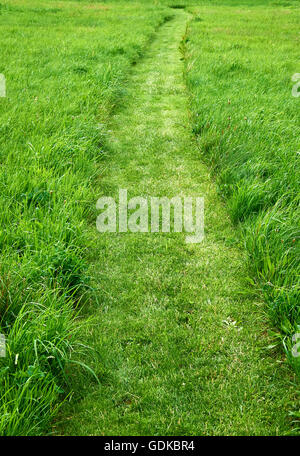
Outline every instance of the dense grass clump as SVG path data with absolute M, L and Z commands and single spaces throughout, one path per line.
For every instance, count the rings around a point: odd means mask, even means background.
M 10 0 L 0 5 L 0 73 L 4 73 L 7 84 L 7 98 L 0 98 L 0 208 L 1 228 L 0 235 L 1 257 L 0 284 L 0 333 L 6 336 L 6 357 L 0 359 L 0 435 L 34 435 L 44 432 L 55 412 L 59 401 L 67 390 L 65 371 L 71 352 L 80 348 L 78 337 L 78 324 L 74 323 L 75 311 L 91 284 L 85 258 L 89 245 L 89 221 L 93 220 L 96 186 L 97 164 L 101 155 L 101 141 L 103 126 L 112 108 L 123 95 L 126 72 L 141 55 L 154 31 L 168 14 L 164 8 L 125 2 L 108 2 L 101 4 L 93 2 L 19 1 Z
M 286 343 L 294 333 L 299 332 L 300 318 L 299 293 L 299 232 L 300 220 L 299 201 L 300 99 L 292 96 L 292 76 L 300 71 L 297 41 L 299 36 L 300 2 L 290 2 L 286 5 L 252 6 L 233 8 L 218 2 L 218 6 L 192 8 L 195 15 L 189 30 L 189 40 L 186 44 L 186 79 L 190 91 L 194 130 L 201 151 L 209 160 L 218 178 L 220 193 L 227 201 L 233 221 L 241 225 L 255 275 L 267 302 L 272 320 L 286 338 Z M 292 361 L 296 364 L 297 358 Z

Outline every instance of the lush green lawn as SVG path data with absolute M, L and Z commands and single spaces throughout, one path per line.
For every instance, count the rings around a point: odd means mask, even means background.
M 143 60 L 133 70 L 124 104 L 118 109 L 108 127 L 105 145 L 107 153 L 99 179 L 99 196 L 109 195 L 118 200 L 118 188 L 128 188 L 128 196 L 167 196 L 184 195 L 205 197 L 205 221 L 206 239 L 200 244 L 186 245 L 184 233 L 151 234 L 145 233 L 96 233 L 90 259 L 93 264 L 99 300 L 91 309 L 96 321 L 85 332 L 87 341 L 99 354 L 99 360 L 91 364 L 101 381 L 101 387 L 91 378 L 73 376 L 75 387 L 82 399 L 67 403 L 53 428 L 58 434 L 71 435 L 281 435 L 291 432 L 292 426 L 288 413 L 296 408 L 294 377 L 280 353 L 272 348 L 272 338 L 268 333 L 261 300 L 245 282 L 248 273 L 244 250 L 238 245 L 237 236 L 207 169 L 199 158 L 199 151 L 193 137 L 188 108 L 188 99 L 183 80 L 183 62 L 178 48 L 190 16 L 179 10 L 173 19 L 162 27 Z
M 72 309 L 86 292 L 89 281 L 88 272 L 85 266 L 85 250 L 89 248 L 89 237 L 86 228 L 92 215 L 96 197 L 93 193 L 101 147 L 102 124 L 115 104 L 126 92 L 125 78 L 131 64 L 137 61 L 155 30 L 169 13 L 162 7 L 135 3 L 119 2 L 103 5 L 88 2 L 24 1 L 8 0 L 0 4 L 0 72 L 5 75 L 7 83 L 7 98 L 0 98 L 0 146 L 1 168 L 0 180 L 1 254 L 0 295 L 0 332 L 7 336 L 7 357 L 0 360 L 0 434 L 34 434 L 47 431 L 47 426 L 65 382 L 62 371 L 72 349 L 78 349 L 76 331 L 73 322 Z
M 288 355 L 295 368 L 300 371 L 299 359 L 290 356 L 291 338 L 300 324 L 299 289 L 299 266 L 300 252 L 299 245 L 300 223 L 299 197 L 300 171 L 299 164 L 300 134 L 300 98 L 292 97 L 292 76 L 300 71 L 299 44 L 300 2 L 294 1 L 271 3 L 244 2 L 244 6 L 235 2 L 214 2 L 213 7 L 205 1 L 202 6 L 191 9 L 196 16 L 190 25 L 186 50 L 186 78 L 191 97 L 194 130 L 202 157 L 208 160 L 218 177 L 220 196 L 226 199 L 233 222 L 241 224 L 255 279 L 264 295 L 272 321 L 284 336 Z
M 50 432 L 50 423 L 64 397 L 74 388 L 76 396 L 62 411 L 52 431 L 64 434 L 204 434 L 285 434 L 295 427 L 288 414 L 298 412 L 294 377 L 267 329 L 271 324 L 264 318 L 262 296 L 244 280 L 252 274 L 268 304 L 272 320 L 286 337 L 287 348 L 299 322 L 298 285 L 299 169 L 295 166 L 299 150 L 299 99 L 291 97 L 291 76 L 299 71 L 299 2 L 251 1 L 126 1 L 2 0 L 0 6 L 0 69 L 7 81 L 7 98 L 0 98 L 0 249 L 0 332 L 7 337 L 7 357 L 0 360 L 0 435 L 30 435 Z M 183 235 L 101 235 L 95 231 L 95 203 L 100 195 L 116 195 L 119 187 L 128 188 L 131 195 L 203 195 L 206 199 L 206 241 L 200 246 L 186 246 Z M 253 271 L 248 269 L 244 250 L 221 199 L 225 198 L 233 221 L 241 224 Z M 178 48 L 187 23 L 189 27 L 180 47 L 191 101 L 189 105 Z M 218 176 L 219 193 L 202 161 L 204 156 Z M 94 322 L 75 317 L 84 304 Z M 89 368 L 71 363 L 86 362 L 99 377 L 100 385 Z M 190 14 L 171 8 L 166 6 L 188 6 Z M 170 16 L 176 17 L 159 29 Z M 94 347 L 91 357 L 87 345 Z

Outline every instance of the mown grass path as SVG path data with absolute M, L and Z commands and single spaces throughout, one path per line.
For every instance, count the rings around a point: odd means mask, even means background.
M 185 244 L 185 234 L 95 234 L 95 250 L 92 254 L 99 287 L 100 305 L 97 309 L 97 325 L 90 329 L 89 340 L 100 354 L 101 359 L 97 368 L 102 386 L 82 381 L 83 398 L 79 403 L 65 407 L 60 432 L 73 435 L 200 435 L 284 434 L 291 428 L 287 416 L 293 390 L 286 365 L 267 349 L 268 339 L 261 305 L 245 286 L 242 278 L 247 275 L 244 255 L 235 242 L 235 234 L 206 167 L 201 163 L 189 124 L 188 99 L 183 80 L 183 67 L 179 47 L 189 17 L 184 11 L 175 11 L 173 19 L 162 27 L 143 60 L 133 69 L 123 106 L 115 114 L 107 134 L 107 155 L 98 184 L 102 194 L 117 197 L 119 188 L 128 188 L 128 196 L 205 196 L 205 238 L 203 244 Z

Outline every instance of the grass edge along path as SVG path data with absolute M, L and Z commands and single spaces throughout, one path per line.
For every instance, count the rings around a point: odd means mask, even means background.
M 249 280 L 262 296 L 275 339 L 270 347 L 283 347 L 287 360 L 295 370 L 298 377 L 297 387 L 299 392 L 300 361 L 293 354 L 300 321 L 299 304 L 299 221 L 299 167 L 297 163 L 299 140 L 299 99 L 292 96 L 290 77 L 297 67 L 297 49 L 294 45 L 294 38 L 297 34 L 300 10 L 298 1 L 291 5 L 249 5 L 238 10 L 222 1 L 217 5 L 195 5 L 189 9 L 195 15 L 189 26 L 188 37 L 184 44 L 185 60 L 185 79 L 190 99 L 191 121 L 201 157 L 208 165 L 217 182 L 219 194 L 226 203 L 231 220 L 237 226 L 249 258 Z M 300 406 L 299 397 L 292 409 L 292 415 L 299 426 Z
M 0 358 L 0 435 L 38 435 L 47 433 L 59 405 L 70 391 L 68 374 L 84 367 L 74 363 L 74 351 L 85 360 L 86 346 L 79 336 L 80 330 L 77 314 L 89 292 L 89 272 L 86 266 L 86 253 L 89 249 L 88 225 L 93 216 L 94 179 L 98 174 L 98 159 L 101 154 L 101 122 L 105 123 L 113 107 L 123 95 L 130 66 L 138 61 L 159 26 L 169 13 L 168 9 L 138 2 L 121 2 L 111 2 L 103 8 L 89 2 L 58 2 L 50 0 L 8 0 L 0 9 L 1 48 L 0 73 L 4 73 L 7 83 L 7 97 L 0 99 L 1 209 L 0 333 L 6 337 L 6 356 Z M 86 368 L 86 377 L 92 373 Z
M 89 328 L 86 335 L 88 342 L 99 354 L 99 362 L 94 367 L 100 379 L 101 387 L 86 378 L 75 377 L 75 381 L 84 398 L 79 402 L 66 404 L 56 424 L 55 432 L 66 435 L 280 435 L 291 432 L 287 415 L 295 395 L 292 374 L 284 361 L 265 348 L 268 344 L 268 336 L 261 302 L 251 295 L 242 280 L 245 275 L 245 255 L 236 245 L 235 234 L 206 167 L 200 162 L 189 124 L 188 99 L 183 81 L 183 65 L 178 47 L 189 16 L 184 11 L 176 11 L 174 19 L 163 26 L 142 62 L 135 67 L 128 85 L 127 101 L 115 114 L 107 133 L 107 155 L 99 181 L 100 196 L 112 196 L 117 200 L 119 188 L 128 188 L 128 196 L 205 196 L 205 239 L 202 244 L 186 245 L 183 233 L 163 234 L 133 233 L 94 233 L 94 249 L 91 253 L 99 288 L 99 305 L 93 309 L 97 316 L 97 324 Z

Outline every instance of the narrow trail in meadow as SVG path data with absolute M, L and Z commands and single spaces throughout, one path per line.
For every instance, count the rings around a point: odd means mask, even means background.
M 97 310 L 97 324 L 91 328 L 88 341 L 100 354 L 99 374 L 101 386 L 86 378 L 82 385 L 83 399 L 79 402 L 65 406 L 59 432 L 70 435 L 223 435 L 284 434 L 290 427 L 287 416 L 292 393 L 287 367 L 267 350 L 268 338 L 260 302 L 248 292 L 241 280 L 247 274 L 244 254 L 237 246 L 233 229 L 206 166 L 202 164 L 191 130 L 188 114 L 188 100 L 183 77 L 183 64 L 179 48 L 189 17 L 184 11 L 174 11 L 174 18 L 161 28 L 142 61 L 133 68 L 124 102 L 114 116 L 107 134 L 107 155 L 99 181 L 100 194 L 118 198 L 119 188 L 127 189 L 129 198 L 136 196 L 205 196 L 205 240 L 199 244 L 185 244 L 185 233 L 125 233 L 95 234 L 94 266 L 99 288 L 100 304 Z

